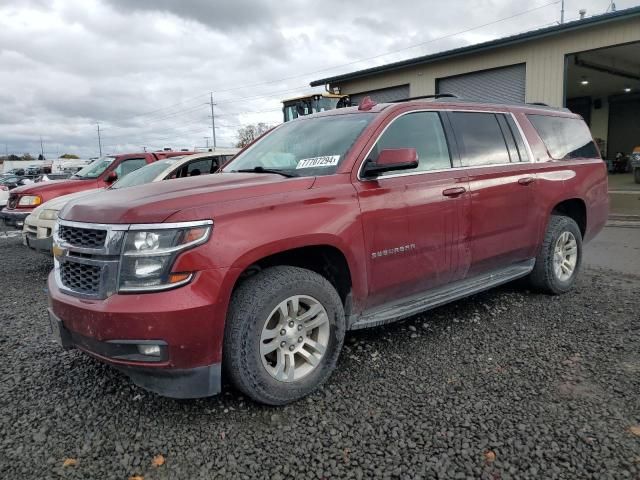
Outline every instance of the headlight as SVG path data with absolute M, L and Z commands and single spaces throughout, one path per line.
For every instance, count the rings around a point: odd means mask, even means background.
M 46 209 L 40 213 L 40 214 L 38 218 L 42 220 L 56 220 L 58 217 L 58 210 Z
M 191 272 L 177 273 L 171 273 L 171 269 L 178 254 L 183 251 L 206 242 L 209 238 L 212 221 L 181 227 L 161 229 L 137 230 L 129 230 L 126 234 L 120 272 L 119 291 L 160 290 L 177 286 L 188 282 L 191 278 Z
M 25 195 L 20 198 L 18 204 L 20 206 L 36 206 L 41 204 L 42 202 L 42 198 L 38 195 Z

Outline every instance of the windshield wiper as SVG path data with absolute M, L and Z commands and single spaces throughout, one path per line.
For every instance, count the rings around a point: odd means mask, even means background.
M 265 168 L 261 166 L 257 166 L 249 169 L 244 169 L 232 170 L 233 172 L 244 173 L 265 173 L 278 174 L 288 178 L 296 177 L 297 175 L 290 173 L 288 173 L 282 170 Z

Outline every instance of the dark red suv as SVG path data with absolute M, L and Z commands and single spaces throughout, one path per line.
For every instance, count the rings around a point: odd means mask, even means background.
M 608 211 L 606 168 L 582 118 L 567 111 L 528 105 L 512 106 L 435 99 L 376 105 L 367 99 L 361 106 L 311 115 L 279 126 L 237 156 L 219 174 L 151 184 L 118 192 L 107 192 L 69 204 L 61 213 L 55 232 L 55 268 L 49 277 L 50 320 L 54 333 L 65 347 L 76 347 L 125 371 L 138 385 L 170 397 L 202 397 L 220 392 L 222 371 L 243 393 L 266 404 L 282 404 L 301 398 L 327 379 L 335 366 L 346 331 L 385 324 L 524 276 L 540 291 L 557 294 L 570 290 L 580 269 L 583 242 L 592 239 L 604 225 Z

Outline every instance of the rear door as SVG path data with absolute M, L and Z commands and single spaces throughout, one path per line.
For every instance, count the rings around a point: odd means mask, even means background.
M 534 216 L 534 193 L 536 177 L 531 162 L 531 156 L 513 116 L 507 113 L 452 111 L 449 116 L 456 140 L 462 166 L 467 173 L 471 195 L 471 206 L 470 267 L 467 276 L 471 276 L 532 258 L 535 254 L 538 226 Z
M 416 148 L 420 162 L 417 169 L 385 173 L 374 179 L 359 179 L 356 185 L 361 209 L 368 263 L 369 307 L 375 306 L 433 288 L 460 278 L 466 269 L 465 241 L 469 230 L 469 216 L 466 172 L 452 168 L 452 149 L 440 113 L 432 111 L 408 112 L 393 120 L 380 136 L 367 157 L 375 159 L 383 149 Z

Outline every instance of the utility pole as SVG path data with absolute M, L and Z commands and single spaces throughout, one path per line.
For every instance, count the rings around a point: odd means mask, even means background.
M 206 142 L 206 147 L 208 150 L 209 146 L 209 138 L 211 137 L 206 136 L 202 138 L 205 138 Z
M 45 159 L 44 155 L 44 151 L 43 144 L 42 136 L 40 136 L 41 153 L 42 158 L 43 160 Z
M 102 157 L 102 149 L 101 142 L 100 127 L 99 122 L 96 122 L 97 126 L 97 130 L 99 147 L 99 156 Z
M 565 13 L 564 6 L 564 0 L 562 0 L 561 3 L 561 13 L 560 24 L 563 24 L 564 22 L 564 11 Z
M 214 106 L 213 99 L 213 95 L 211 91 L 210 94 L 210 105 L 211 109 L 212 129 L 212 135 L 214 151 L 216 148 L 216 140 L 215 123 Z

